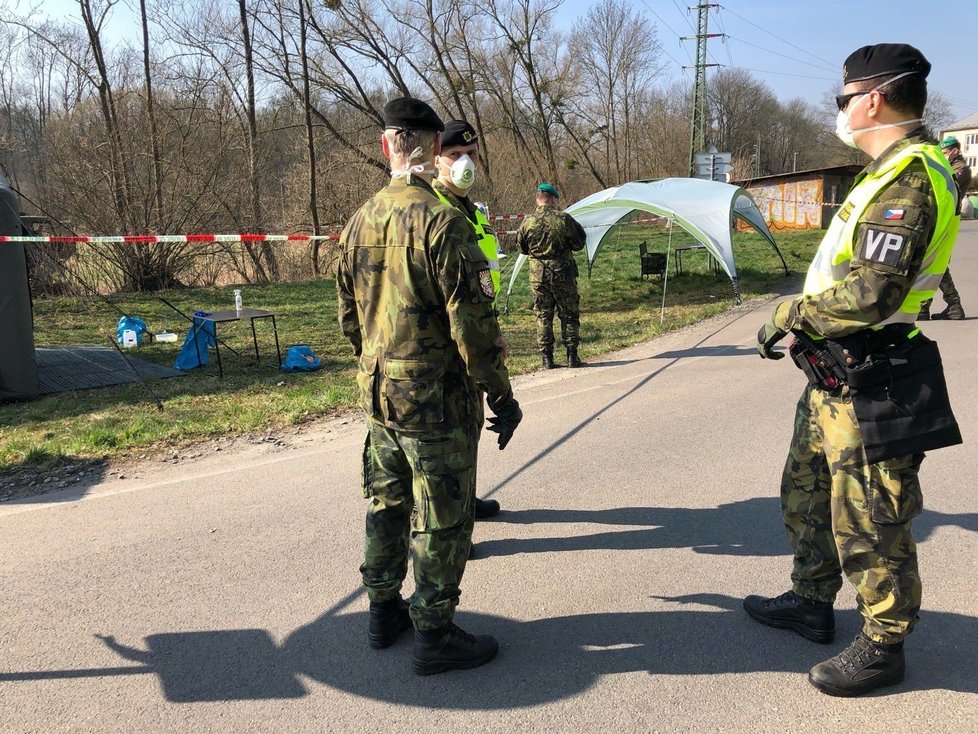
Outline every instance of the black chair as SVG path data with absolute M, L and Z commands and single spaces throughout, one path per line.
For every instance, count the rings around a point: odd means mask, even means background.
M 641 267 L 641 277 L 657 275 L 661 277 L 665 275 L 667 264 L 667 258 L 665 254 L 661 253 L 652 253 L 648 252 L 647 242 L 644 241 L 639 244 Z

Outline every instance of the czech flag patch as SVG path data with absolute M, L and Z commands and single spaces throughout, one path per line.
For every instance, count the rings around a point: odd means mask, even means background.
M 888 209 L 885 213 L 884 218 L 887 220 L 902 220 L 904 217 L 905 209 Z

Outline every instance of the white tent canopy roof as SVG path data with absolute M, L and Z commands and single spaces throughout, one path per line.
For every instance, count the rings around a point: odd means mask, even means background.
M 732 280 L 737 291 L 737 274 L 732 247 L 732 229 L 736 219 L 742 220 L 764 235 L 781 257 L 776 243 L 755 203 L 747 191 L 734 185 L 691 178 L 668 178 L 651 181 L 637 181 L 600 191 L 572 205 L 566 210 L 585 228 L 587 235 L 586 253 L 589 269 L 610 229 L 616 224 L 636 211 L 648 212 L 674 221 L 705 246 Z M 512 291 L 518 273 L 527 258 L 520 254 L 511 276 L 508 293 Z

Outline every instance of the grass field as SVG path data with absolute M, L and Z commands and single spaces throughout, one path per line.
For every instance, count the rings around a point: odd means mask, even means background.
M 241 287 L 245 306 L 276 310 L 281 346 L 308 343 L 324 363 L 321 371 L 295 375 L 274 369 L 271 326 L 256 321 L 264 364 L 258 367 L 248 358 L 251 336 L 246 322 L 221 325 L 220 336 L 246 356 L 240 359 L 225 351 L 225 378 L 219 380 L 215 362 L 184 377 L 153 381 L 150 386 L 165 404 L 160 413 L 139 384 L 56 395 L 32 401 L 0 405 L 0 474 L 26 467 L 44 467 L 71 460 L 108 458 L 141 449 L 154 450 L 217 435 L 261 432 L 311 420 L 352 406 L 355 401 L 354 363 L 349 346 L 338 330 L 335 288 L 331 280 Z M 612 232 L 596 260 L 590 280 L 581 266 L 582 334 L 581 355 L 585 360 L 700 320 L 730 308 L 734 304 L 730 280 L 709 272 L 704 251 L 685 253 L 683 277 L 676 277 L 670 266 L 664 323 L 659 322 L 662 281 L 640 279 L 638 241 L 647 240 L 650 251 L 666 251 L 668 235 L 643 226 L 627 224 Z M 735 247 L 742 294 L 745 299 L 797 288 L 821 234 L 817 231 L 779 234 L 777 239 L 793 276 L 786 278 L 770 245 L 757 234 L 736 233 Z M 36 346 L 102 344 L 114 334 L 118 313 L 98 299 L 59 298 L 34 301 Z M 530 293 L 524 270 L 509 301 L 509 313 L 501 316 L 501 326 L 511 346 L 510 370 L 514 375 L 539 368 Z M 170 330 L 181 335 L 178 343 L 141 346 L 133 353 L 142 359 L 172 365 L 188 324 L 151 294 L 122 294 L 111 298 L 124 312 L 144 318 L 152 331 Z M 183 311 L 233 309 L 232 287 L 173 290 L 160 294 Z M 671 247 L 689 244 L 693 238 L 677 230 Z M 505 290 L 514 255 L 503 260 Z

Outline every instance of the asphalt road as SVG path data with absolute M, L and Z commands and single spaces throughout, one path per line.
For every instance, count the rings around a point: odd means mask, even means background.
M 978 731 L 978 537 L 975 364 L 978 321 L 934 322 L 923 327 L 942 347 L 952 397 L 966 444 L 932 453 L 921 470 L 927 509 L 915 523 L 925 595 L 920 625 L 907 644 L 909 675 L 903 684 L 871 699 L 843 700 L 820 695 L 805 679 L 809 667 L 844 647 L 859 630 L 853 591 L 847 585 L 838 599 L 838 641 L 826 647 L 750 622 L 739 607 L 743 595 L 785 591 L 790 565 L 776 495 L 803 376 L 787 361 L 758 360 L 753 339 L 772 304 L 750 306 L 573 371 L 562 369 L 516 381 L 526 418 L 510 447 L 501 454 L 490 439 L 482 443 L 480 488 L 503 503 L 504 514 L 477 526 L 478 556 L 467 568 L 458 622 L 470 630 L 496 634 L 502 643 L 498 660 L 478 670 L 420 678 L 411 673 L 409 637 L 384 652 L 366 647 L 366 601 L 358 587 L 364 504 L 357 488 L 363 427 L 358 420 L 336 420 L 288 443 L 231 449 L 179 466 L 153 464 L 73 490 L 0 504 L 0 732 L 654 731 L 673 732 Z M 978 222 L 965 223 L 952 268 L 967 309 L 978 314 Z

